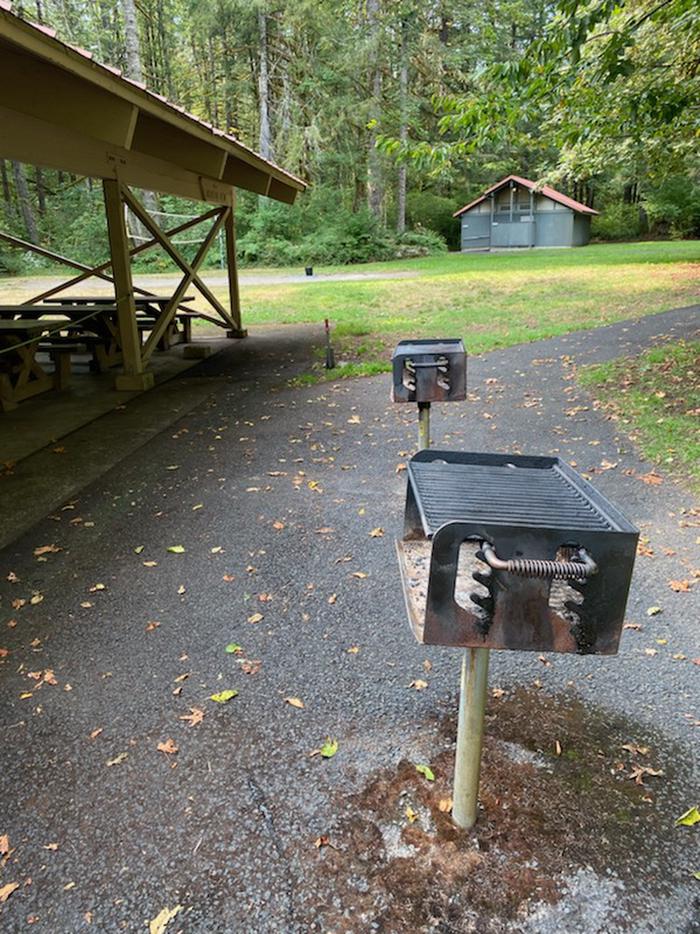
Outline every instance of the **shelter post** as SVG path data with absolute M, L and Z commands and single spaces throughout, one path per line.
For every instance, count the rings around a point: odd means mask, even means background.
M 235 196 L 232 204 L 225 218 L 225 229 L 226 251 L 230 314 L 235 326 L 226 332 L 229 338 L 247 338 L 247 330 L 242 328 L 240 298 L 237 265 L 234 210 Z
M 115 385 L 118 390 L 126 391 L 143 390 L 151 388 L 154 382 L 153 373 L 144 371 L 144 364 L 141 353 L 141 343 L 137 325 L 127 232 L 121 184 L 118 180 L 105 178 L 103 182 L 103 187 L 108 228 L 112 269 L 114 278 L 120 344 L 123 357 L 123 372 L 116 377 Z

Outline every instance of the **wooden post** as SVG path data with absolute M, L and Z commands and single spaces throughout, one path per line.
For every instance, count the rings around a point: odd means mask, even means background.
M 227 332 L 227 336 L 231 338 L 247 338 L 247 330 L 242 328 L 240 299 L 237 269 L 234 208 L 232 205 L 225 219 L 225 234 L 230 313 L 235 324 L 234 328 Z
M 129 391 L 150 389 L 154 383 L 154 375 L 150 372 L 144 372 L 140 340 L 136 319 L 136 312 L 125 218 L 121 183 L 115 179 L 103 179 L 103 186 L 109 238 L 112 270 L 114 277 L 120 345 L 123 357 L 123 372 L 116 377 L 115 385 L 117 390 Z

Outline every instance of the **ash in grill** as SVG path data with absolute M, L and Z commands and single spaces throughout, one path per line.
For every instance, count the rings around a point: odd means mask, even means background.
M 638 533 L 612 504 L 560 459 L 424 450 L 409 463 L 404 537 L 398 548 L 409 619 L 419 641 L 433 644 L 526 650 L 610 654 L 617 651 L 636 548 Z

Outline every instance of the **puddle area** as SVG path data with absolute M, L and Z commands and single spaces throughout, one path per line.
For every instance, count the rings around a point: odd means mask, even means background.
M 313 907 L 307 903 L 309 930 L 347 934 L 360 931 L 521 932 L 581 932 L 700 931 L 700 883 L 691 876 L 700 866 L 697 828 L 674 827 L 674 819 L 690 805 L 692 764 L 687 751 L 622 718 L 583 704 L 573 692 L 552 696 L 532 687 L 506 692 L 495 689 L 489 699 L 482 769 L 479 822 L 472 832 L 459 831 L 452 823 L 449 811 L 453 772 L 455 723 L 452 716 L 439 720 L 430 782 L 415 769 L 418 762 L 406 761 L 374 774 L 364 788 L 337 801 L 338 819 L 306 866 L 316 891 Z

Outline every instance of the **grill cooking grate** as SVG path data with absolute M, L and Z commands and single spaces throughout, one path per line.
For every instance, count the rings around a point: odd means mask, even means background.
M 426 534 L 430 536 L 441 526 L 449 521 L 484 522 L 494 525 L 527 526 L 533 528 L 555 528 L 569 530 L 609 531 L 617 527 L 562 471 L 557 461 L 538 467 L 510 466 L 506 458 L 502 464 L 446 463 L 440 460 L 411 462 L 409 466 L 410 481 L 413 486 Z

